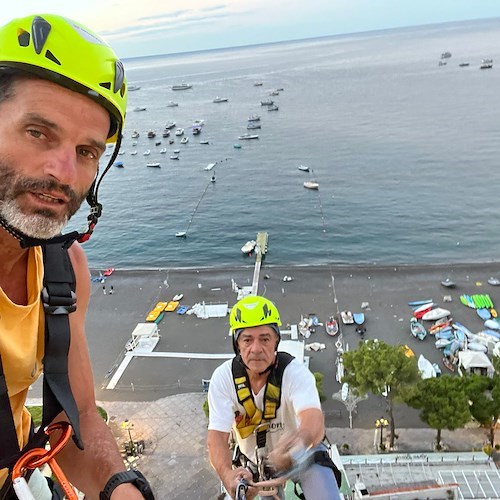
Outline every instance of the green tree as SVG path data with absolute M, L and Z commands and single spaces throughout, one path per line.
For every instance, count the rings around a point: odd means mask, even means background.
M 492 448 L 495 444 L 495 433 L 496 423 L 500 415 L 500 377 L 496 373 L 493 378 L 479 375 L 472 375 L 466 378 L 466 389 L 468 397 L 471 402 L 470 411 L 473 417 L 483 426 L 488 430 L 488 438 Z
M 390 345 L 378 340 L 369 340 L 361 343 L 358 349 L 344 353 L 343 358 L 345 373 L 342 382 L 347 382 L 356 394 L 364 395 L 370 392 L 375 395 L 384 395 L 386 400 L 390 426 L 390 447 L 394 447 L 395 431 L 395 424 L 393 412 L 395 403 L 403 402 L 403 395 L 420 379 L 416 359 L 412 356 L 408 356 L 407 348 L 401 345 L 397 346 Z
M 432 428 L 437 430 L 436 443 L 439 449 L 441 446 L 441 433 L 443 429 L 454 430 L 461 428 L 470 421 L 471 415 L 469 407 L 469 399 L 466 392 L 466 383 L 464 379 L 456 376 L 444 375 L 444 376 L 422 380 L 411 390 L 407 396 L 406 401 L 408 405 L 414 408 L 420 409 L 420 418 L 428 425 Z

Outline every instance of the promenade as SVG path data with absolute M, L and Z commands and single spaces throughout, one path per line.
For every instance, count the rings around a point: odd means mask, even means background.
M 127 418 L 131 426 L 131 434 L 134 440 L 145 440 L 146 448 L 143 455 L 137 460 L 131 461 L 150 479 L 159 500 L 180 500 L 215 499 L 219 492 L 219 482 L 208 462 L 205 442 L 207 429 L 207 420 L 202 410 L 202 404 L 206 397 L 205 393 L 189 393 L 162 398 L 153 402 L 106 402 L 102 404 L 109 413 L 111 427 L 120 444 L 129 440 L 128 432 L 121 425 Z M 377 453 L 374 445 L 375 429 L 327 428 L 327 434 L 331 442 L 337 445 L 339 450 L 344 443 L 349 444 L 349 455 L 363 455 Z M 437 432 L 431 429 L 412 429 L 398 428 L 397 452 L 432 452 L 432 444 Z M 483 445 L 486 437 L 484 430 L 478 429 L 452 431 L 443 431 L 443 442 L 447 451 L 470 451 Z

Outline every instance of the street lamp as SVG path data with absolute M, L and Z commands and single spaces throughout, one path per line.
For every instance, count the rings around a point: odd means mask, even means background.
M 379 418 L 381 419 L 377 419 L 375 423 L 376 427 L 376 428 L 380 428 L 380 449 L 383 449 L 383 428 L 388 426 L 389 424 L 388 420 L 384 418 Z

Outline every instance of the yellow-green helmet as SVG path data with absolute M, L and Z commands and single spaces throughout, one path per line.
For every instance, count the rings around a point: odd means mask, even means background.
M 100 37 L 78 22 L 54 14 L 41 14 L 15 19 L 0 28 L 0 69 L 11 68 L 28 72 L 88 96 L 109 111 L 112 123 L 108 142 L 115 142 L 123 127 L 127 102 L 127 88 L 123 65 L 109 45 Z
M 230 328 L 232 332 L 233 342 L 233 347 L 236 354 L 240 351 L 237 346 L 237 341 L 239 334 L 244 329 L 264 325 L 268 325 L 274 329 L 278 336 L 278 343 L 280 338 L 280 333 L 279 326 L 281 326 L 280 314 L 274 303 L 265 297 L 249 295 L 237 302 L 233 307 L 230 314 Z

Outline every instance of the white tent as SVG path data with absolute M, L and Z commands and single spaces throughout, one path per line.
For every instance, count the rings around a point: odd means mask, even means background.
M 463 368 L 467 373 L 486 373 L 487 376 L 492 377 L 495 370 L 491 362 L 485 353 L 481 352 L 473 351 L 467 350 L 469 351 L 462 351 L 458 353 L 459 361 L 459 368 Z

